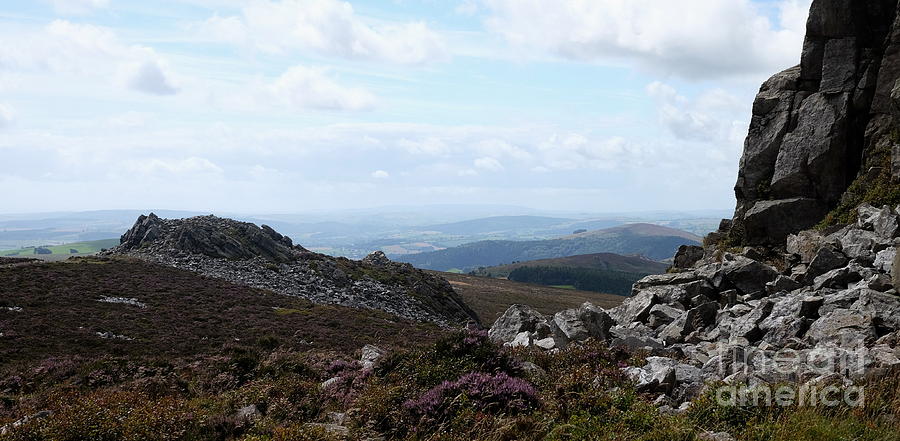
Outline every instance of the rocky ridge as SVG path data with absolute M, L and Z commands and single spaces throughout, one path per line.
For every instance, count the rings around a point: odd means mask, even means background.
M 735 253 L 714 248 L 684 247 L 679 254 L 679 266 L 668 274 L 648 276 L 635 284 L 632 296 L 619 307 L 606 310 L 588 304 L 547 317 L 523 305 L 515 305 L 494 323 L 488 335 L 509 346 L 534 346 L 551 350 L 592 338 L 650 354 L 646 366 L 624 368 L 643 391 L 660 393 L 660 405 L 676 406 L 691 400 L 710 382 L 745 385 L 792 383 L 810 385 L 852 382 L 891 368 L 900 368 L 900 287 L 898 247 L 900 243 L 900 208 L 860 206 L 858 223 L 828 233 L 805 231 L 787 238 L 787 252 L 779 255 L 763 254 L 764 249 L 747 248 Z
M 895 128 L 900 126 L 900 19 L 897 0 L 814 0 L 812 5 L 800 64 L 777 74 L 763 84 L 753 104 L 752 117 L 735 188 L 737 206 L 733 220 L 724 230 L 734 244 L 780 244 L 790 234 L 816 225 L 831 209 L 857 195 L 845 194 L 854 180 L 874 181 L 900 178 L 900 146 L 897 142 Z M 875 160 L 886 156 L 887 161 Z
M 447 325 L 478 321 L 476 314 L 469 309 L 446 280 L 415 269 L 411 265 L 392 262 L 379 251 L 360 261 L 332 257 L 308 251 L 266 225 L 261 226 L 213 216 L 205 216 L 183 219 L 162 219 L 152 213 L 147 216 L 140 216 L 130 230 L 123 235 L 119 246 L 107 251 L 107 255 L 125 255 L 287 295 L 299 297 L 321 304 L 333 304 L 358 308 L 382 310 L 404 318 Z

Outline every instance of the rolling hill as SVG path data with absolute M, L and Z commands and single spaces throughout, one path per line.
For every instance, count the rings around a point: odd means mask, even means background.
M 444 271 L 456 269 L 466 271 L 478 268 L 507 264 L 512 262 L 565 257 L 579 255 L 602 253 L 612 253 L 624 255 L 639 255 L 654 260 L 662 260 L 672 257 L 679 246 L 687 244 L 695 245 L 700 243 L 700 237 L 687 232 L 653 224 L 629 224 L 611 228 L 586 232 L 553 239 L 522 241 L 499 240 L 495 241 L 481 241 L 433 252 L 391 257 L 396 260 L 410 263 L 420 268 Z
M 631 292 L 631 288 L 634 283 L 649 274 L 659 274 L 665 272 L 668 265 L 638 256 L 625 256 L 609 253 L 594 254 L 573 256 L 553 259 L 544 259 L 476 269 L 471 274 L 485 277 L 504 278 L 512 281 L 570 288 L 574 289 L 627 296 Z
M 484 325 L 489 326 L 513 304 L 527 304 L 543 314 L 552 314 L 561 310 L 577 307 L 585 302 L 590 302 L 603 308 L 612 308 L 621 304 L 624 299 L 620 296 L 594 292 L 557 288 L 543 285 L 522 283 L 501 279 L 482 277 L 460 274 L 433 272 L 437 275 L 446 279 L 463 299 L 478 315 Z
M 525 267 L 580 268 L 635 273 L 654 274 L 663 273 L 669 265 L 639 256 L 626 256 L 610 253 L 597 253 L 593 254 L 570 256 L 558 258 L 534 260 L 481 268 L 474 270 L 475 275 L 502 278 L 508 277 L 511 272 L 519 268 Z

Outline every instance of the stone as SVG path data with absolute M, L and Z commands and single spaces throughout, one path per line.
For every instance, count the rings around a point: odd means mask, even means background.
M 635 296 L 627 299 L 623 304 L 616 307 L 609 311 L 609 313 L 619 325 L 627 325 L 636 322 L 645 322 L 649 316 L 650 311 L 654 305 L 658 304 L 659 300 L 654 292 L 649 290 L 639 291 Z
M 753 103 L 750 129 L 744 145 L 744 150 L 740 162 L 739 173 L 735 190 L 739 203 L 746 201 L 751 205 L 753 201 L 763 199 L 766 195 L 761 189 L 768 187 L 779 150 L 784 137 L 790 130 L 791 118 L 797 99 L 801 70 L 799 65 L 775 74 L 763 84 Z
M 835 233 L 829 237 L 837 240 L 841 247 L 841 251 L 848 257 L 852 259 L 870 255 L 878 251 L 878 248 L 885 249 L 880 245 L 881 239 L 873 232 L 855 228 L 850 228 Z
M 589 303 L 585 303 L 579 308 L 559 312 L 554 315 L 554 322 L 561 333 L 570 341 L 582 341 L 588 338 L 594 338 L 607 341 L 610 337 L 609 332 L 614 323 L 613 319 L 604 311 Z
M 729 335 L 732 337 L 744 338 L 750 341 L 755 341 L 760 339 L 762 335 L 759 325 L 762 321 L 768 317 L 774 307 L 774 303 L 768 300 L 762 300 L 758 306 L 754 308 L 747 314 L 736 318 L 727 330 Z
M 522 332 L 532 333 L 535 332 L 539 324 L 547 322 L 546 318 L 540 313 L 527 305 L 514 304 L 508 308 L 506 312 L 494 322 L 488 333 L 489 337 L 496 342 L 511 342 Z
M 611 347 L 618 347 L 627 349 L 633 351 L 641 351 L 654 352 L 657 350 L 664 348 L 663 342 L 655 338 L 648 336 L 632 336 L 618 337 L 612 339 L 609 343 Z
M 670 304 L 677 302 L 685 307 L 689 307 L 693 305 L 685 305 L 684 298 L 690 299 L 699 296 L 711 299 L 719 297 L 719 292 L 707 279 L 703 279 L 679 285 L 684 292 L 684 297 L 681 297 L 681 292 L 670 293 Z
M 900 292 L 900 252 L 897 252 L 895 248 L 895 255 L 894 260 L 892 266 L 892 273 L 891 271 L 894 287 L 897 292 Z
M 886 274 L 875 274 L 866 281 L 867 284 L 870 289 L 880 292 L 886 292 L 894 288 L 892 280 L 890 276 Z
M 375 251 L 364 258 L 362 261 L 363 262 L 371 265 L 381 267 L 388 266 L 393 262 L 381 251 Z
M 889 274 L 893 274 L 894 262 L 897 256 L 897 248 L 893 247 L 890 247 L 877 253 L 873 261 L 872 266 L 876 269 Z
M 881 212 L 881 214 L 878 218 L 874 219 L 874 232 L 879 236 L 886 239 L 893 239 L 897 237 L 900 232 L 900 221 L 897 215 L 893 213 L 889 207 L 884 207 Z
M 700 279 L 703 277 L 692 271 L 687 271 L 685 272 L 680 272 L 660 274 L 649 275 L 634 283 L 633 287 L 633 291 L 635 294 L 638 292 L 654 286 L 668 286 L 686 284 Z
M 810 230 L 806 230 L 788 236 L 786 244 L 786 249 L 788 253 L 796 255 L 800 257 L 800 263 L 809 264 L 816 255 L 816 254 L 825 242 L 824 236 L 818 232 Z
M 766 284 L 766 291 L 770 296 L 780 292 L 790 292 L 801 288 L 802 284 L 784 275 L 778 275 L 775 280 Z
M 812 319 L 817 319 L 819 316 L 819 311 L 824 303 L 824 298 L 819 296 L 807 296 L 802 299 L 798 313 L 800 317 Z
M 235 418 L 241 421 L 255 421 L 262 417 L 262 413 L 258 409 L 256 405 L 252 404 L 241 408 L 237 410 L 235 414 Z
M 813 201 L 828 204 L 838 201 L 846 186 L 848 171 L 845 166 L 848 131 L 849 101 L 850 97 L 848 93 L 814 93 L 802 101 L 799 111 L 796 128 L 785 136 L 775 164 L 771 185 L 771 193 L 774 198 L 807 198 L 818 196 Z M 809 228 L 816 223 L 811 220 L 812 224 L 801 227 L 801 229 Z M 825 212 L 819 212 L 819 220 L 824 216 Z
M 873 341 L 877 338 L 877 334 L 872 316 L 849 310 L 837 310 L 816 320 L 810 327 L 806 335 L 813 341 L 817 343 L 832 343 L 847 347 L 855 347 L 862 346 L 869 341 Z
M 842 253 L 831 246 L 822 246 L 817 252 L 807 268 L 807 277 L 813 279 L 832 270 L 844 267 L 849 263 L 849 259 Z
M 744 215 L 743 224 L 746 243 L 752 245 L 763 245 L 783 242 L 789 234 L 812 227 L 824 217 L 828 210 L 827 205 L 818 200 L 809 198 L 788 198 L 784 199 L 760 201 L 754 204 Z
M 694 308 L 679 316 L 672 322 L 660 331 L 658 338 L 669 344 L 683 341 L 686 336 L 696 331 L 700 331 L 715 323 L 719 305 L 715 302 L 709 302 Z
M 510 347 L 530 347 L 533 343 L 533 333 L 526 331 L 524 331 L 519 333 L 510 341 L 504 343 L 505 346 Z
M 851 306 L 851 310 L 872 317 L 877 328 L 883 333 L 892 332 L 896 330 L 900 330 L 900 296 L 863 288 L 859 290 L 859 299 Z
M 650 316 L 648 324 L 650 327 L 655 328 L 671 323 L 685 313 L 684 310 L 661 304 L 658 304 L 653 307 L 650 312 Z
M 678 379 L 677 362 L 672 359 L 664 357 L 648 357 L 646 366 L 640 368 L 631 366 L 624 369 L 624 372 L 634 381 L 639 392 L 657 392 L 666 394 L 670 394 L 674 389 Z
M 533 341 L 533 345 L 542 349 L 547 350 L 551 350 L 557 348 L 557 340 L 552 337 L 548 337 L 541 339 Z
M 370 369 L 375 366 L 376 363 L 385 356 L 387 352 L 383 349 L 371 344 L 367 344 L 362 347 L 360 362 L 363 368 Z
M 765 292 L 767 282 L 775 280 L 779 273 L 772 267 L 757 261 L 741 256 L 735 256 L 733 260 L 725 264 L 723 268 L 724 276 L 727 281 L 739 290 L 745 294 L 751 294 L 757 292 Z
M 674 262 L 673 267 L 679 269 L 688 269 L 692 267 L 705 256 L 705 252 L 702 246 L 682 245 L 678 249 L 674 257 Z
M 854 265 L 832 270 L 814 279 L 813 286 L 813 290 L 820 290 L 823 288 L 843 288 L 852 283 L 858 282 L 869 275 L 866 271 Z
M 715 432 L 707 431 L 700 433 L 696 438 L 701 441 L 733 441 L 736 439 L 726 432 Z

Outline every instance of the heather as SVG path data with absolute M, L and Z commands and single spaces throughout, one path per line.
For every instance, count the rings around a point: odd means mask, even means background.
M 199 275 L 195 273 L 124 258 L 108 259 L 84 258 L 65 262 L 0 268 L 0 307 L 22 307 L 22 312 L 0 314 L 0 371 L 21 361 L 32 362 L 52 357 L 76 356 L 89 357 L 105 356 L 140 357 L 148 353 L 176 357 L 216 353 L 223 345 L 263 342 L 268 345 L 297 349 L 352 351 L 367 343 L 387 345 L 402 344 L 408 339 L 432 342 L 438 327 L 402 320 L 384 312 L 314 304 L 308 301 Z M 143 308 L 125 304 L 102 302 L 105 297 L 134 298 L 145 304 Z
M 604 343 L 590 341 L 552 353 L 522 348 L 504 348 L 489 341 L 482 330 L 449 332 L 435 342 L 393 348 L 372 367 L 359 362 L 359 350 L 344 353 L 274 347 L 264 341 L 223 347 L 212 355 L 171 359 L 112 357 L 93 359 L 68 357 L 45 359 L 0 380 L 0 425 L 49 409 L 52 415 L 27 422 L 0 439 L 7 440 L 326 440 L 349 439 L 454 440 L 693 440 L 706 431 L 727 431 L 745 440 L 838 440 L 842 439 L 895 440 L 899 432 L 893 417 L 900 409 L 900 383 L 896 375 L 876 385 L 864 408 L 806 408 L 728 407 L 717 404 L 710 392 L 700 398 L 682 415 L 661 414 L 653 403 L 656 396 L 637 392 L 620 367 L 641 363 L 642 355 L 607 347 Z
M 683 414 L 660 413 L 656 394 L 639 392 L 621 368 L 644 365 L 646 354 L 611 348 L 605 342 L 586 340 L 555 351 L 505 347 L 490 340 L 483 329 L 450 330 L 399 320 L 384 313 L 318 305 L 177 270 L 129 260 L 85 260 L 0 269 L 0 305 L 22 307 L 21 311 L 4 310 L 0 319 L 0 427 L 34 416 L 1 436 L 0 440 L 219 440 L 264 441 L 361 439 L 424 440 L 693 440 L 707 431 L 725 431 L 742 440 L 897 440 L 900 407 L 900 377 L 894 375 L 871 385 L 864 408 L 811 408 L 731 407 L 718 404 L 710 392 L 700 397 Z M 373 362 L 361 360 L 361 347 L 366 343 L 380 346 L 386 353 Z M 137 299 L 146 306 L 98 301 L 107 298 Z

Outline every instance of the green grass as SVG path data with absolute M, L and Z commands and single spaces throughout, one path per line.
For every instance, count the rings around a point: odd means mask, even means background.
M 555 288 L 571 290 L 576 290 L 576 287 L 572 285 L 551 285 L 551 287 Z
M 89 241 L 50 246 L 32 247 L 28 247 L 15 250 L 10 250 L 0 251 L 0 256 L 6 257 L 19 256 L 32 256 L 37 255 L 36 248 L 44 248 L 50 250 L 52 255 L 75 255 L 92 254 L 119 245 L 119 239 L 105 239 L 103 240 Z M 78 253 L 72 253 L 71 250 L 76 250 Z

